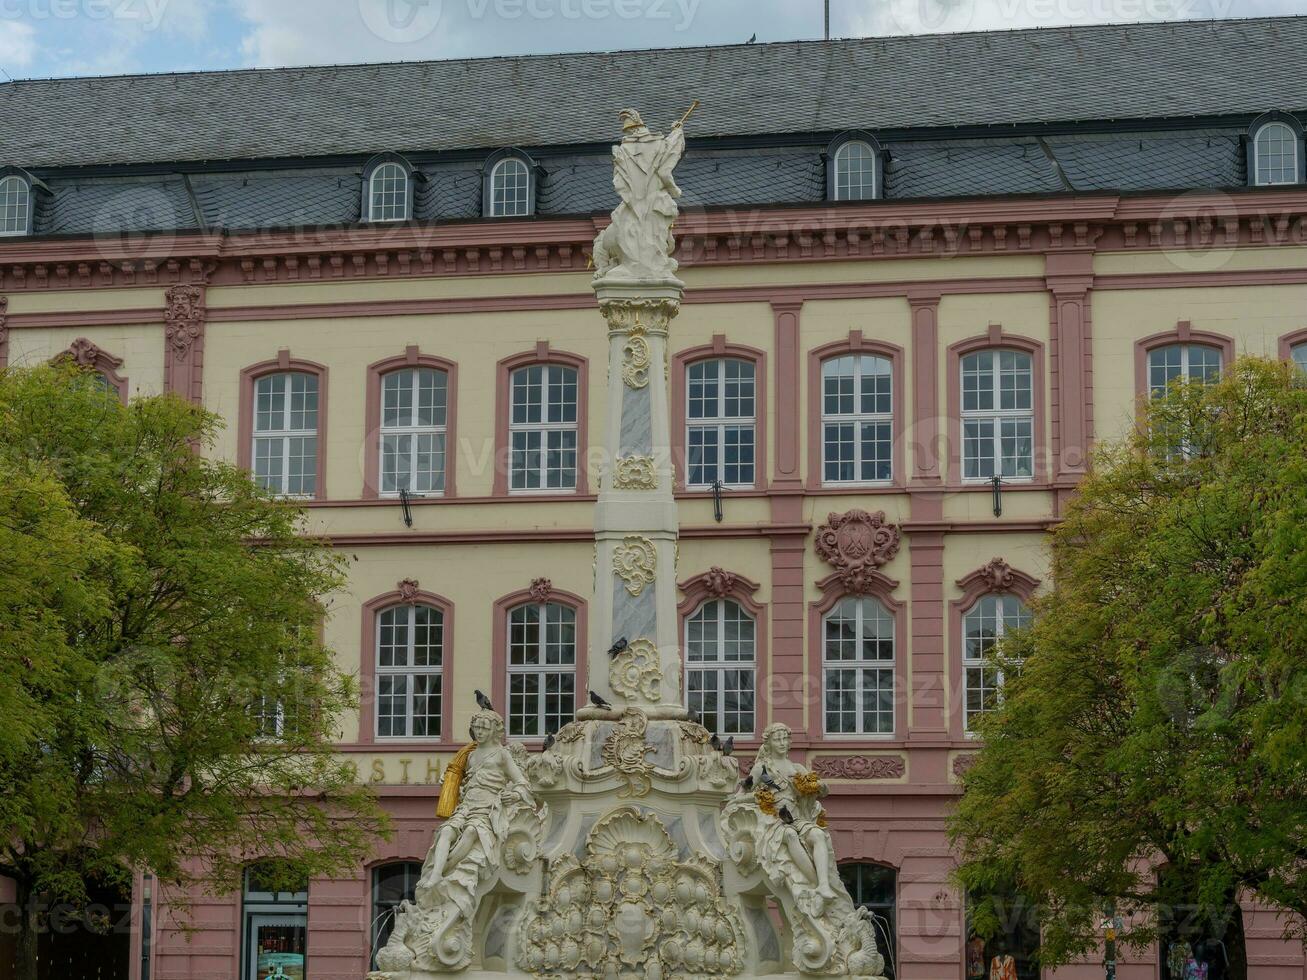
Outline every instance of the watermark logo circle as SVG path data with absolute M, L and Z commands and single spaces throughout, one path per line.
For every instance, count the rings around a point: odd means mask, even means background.
M 411 44 L 421 41 L 431 35 L 439 25 L 443 9 L 443 0 L 358 0 L 358 7 L 361 19 L 371 33 L 384 42 L 399 44 Z
M 935 33 L 965 30 L 971 25 L 975 12 L 975 0 L 882 0 L 890 21 L 899 32 L 906 34 Z
M 1162 252 L 1172 266 L 1183 272 L 1211 272 L 1226 268 L 1235 253 L 1235 244 L 1226 241 L 1225 222 L 1231 220 L 1238 221 L 1239 211 L 1233 199 L 1227 194 L 1210 191 L 1189 191 L 1172 199 L 1158 217 L 1163 234 L 1171 233 L 1172 238 Z M 1175 236 L 1177 228 L 1183 230 L 1183 245 Z

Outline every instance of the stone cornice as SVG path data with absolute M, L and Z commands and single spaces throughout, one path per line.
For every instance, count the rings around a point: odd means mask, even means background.
M 1244 245 L 1307 244 L 1307 189 L 1292 189 L 1231 194 L 1217 192 L 1131 198 L 1108 195 L 1077 197 L 984 199 L 915 203 L 881 202 L 850 205 L 699 212 L 683 214 L 677 227 L 677 258 L 687 267 L 782 262 L 1164 250 L 1202 253 Z M 306 229 L 244 234 L 147 233 L 138 236 L 0 241 L 0 291 L 209 282 L 223 284 L 585 271 L 594 237 L 608 218 L 583 219 Z

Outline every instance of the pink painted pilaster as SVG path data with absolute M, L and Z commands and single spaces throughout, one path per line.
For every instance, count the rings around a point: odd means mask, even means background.
M 1073 483 L 1085 473 L 1092 436 L 1092 358 L 1090 328 L 1090 292 L 1093 282 L 1093 253 L 1049 254 L 1046 261 L 1046 277 L 1051 298 L 1050 357 L 1053 468 L 1055 481 L 1059 483 Z
M 909 292 L 907 299 L 911 312 L 912 334 L 913 417 L 910 430 L 913 449 L 913 482 L 930 484 L 939 483 L 941 479 L 939 463 L 939 420 L 940 412 L 938 392 L 939 362 L 938 339 L 938 311 L 941 296 L 937 291 Z
M 908 535 L 910 566 L 910 606 L 912 649 L 911 656 L 911 706 L 909 738 L 937 739 L 947 734 L 947 675 L 944 642 L 944 587 L 943 582 L 944 532 L 931 530 L 914 532 Z
M 8 360 L 8 333 L 9 329 L 7 319 L 7 307 L 8 301 L 7 297 L 0 296 L 0 368 L 6 367 Z
M 773 302 L 776 359 L 775 374 L 776 396 L 776 458 L 774 488 L 782 490 L 799 490 L 802 485 L 800 442 L 800 376 L 802 359 L 799 335 L 801 302 Z
M 810 679 L 806 672 L 804 642 L 805 620 L 804 565 L 807 543 L 807 530 L 770 537 L 771 571 L 771 636 L 769 670 L 766 677 L 759 722 L 783 722 L 798 732 L 806 729 L 805 703 L 813 697 Z M 803 519 L 803 497 L 793 495 L 771 497 L 772 521 L 792 527 L 801 526 Z
M 165 390 L 174 392 L 183 398 L 196 404 L 202 404 L 202 376 L 205 328 L 206 324 L 206 287 L 198 284 L 178 284 L 168 288 L 165 293 L 164 321 L 165 325 Z

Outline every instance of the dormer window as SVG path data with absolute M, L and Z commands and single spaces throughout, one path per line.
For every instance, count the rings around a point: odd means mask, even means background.
M 373 223 L 396 222 L 406 221 L 412 219 L 413 188 L 413 171 L 408 162 L 396 154 L 382 154 L 370 160 L 364 169 L 363 200 L 362 214 L 365 221 Z
M 535 167 L 533 161 L 523 152 L 513 149 L 499 151 L 487 161 L 483 191 L 483 212 L 486 217 L 527 217 L 535 211 Z
M 31 182 L 25 177 L 14 172 L 0 178 L 0 236 L 19 236 L 31 234 L 33 214 Z
M 1279 112 L 1266 114 L 1250 126 L 1248 171 L 1250 183 L 1255 186 L 1264 187 L 1304 183 L 1304 129 L 1294 116 Z
M 833 141 L 827 151 L 827 195 L 831 201 L 852 201 L 873 200 L 881 197 L 883 152 L 878 142 L 869 134 L 861 132 L 846 132 Z

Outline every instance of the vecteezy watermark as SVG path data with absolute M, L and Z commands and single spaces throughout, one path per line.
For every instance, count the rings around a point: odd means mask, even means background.
M 443 0 L 358 0 L 360 15 L 366 27 L 378 38 L 389 43 L 410 44 L 423 40 L 435 31 L 440 22 L 443 10 Z
M 364 25 L 384 42 L 410 44 L 423 40 L 435 31 L 448 4 L 460 4 L 468 19 L 475 22 L 493 18 L 502 21 L 534 20 L 597 21 L 612 19 L 669 23 L 675 31 L 684 32 L 693 23 L 702 0 L 357 0 Z
M 139 23 L 144 31 L 153 31 L 161 25 L 170 0 L 0 0 L 0 20 L 42 21 L 51 20 L 69 21 L 81 18 L 99 21 L 113 20 Z

